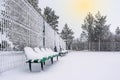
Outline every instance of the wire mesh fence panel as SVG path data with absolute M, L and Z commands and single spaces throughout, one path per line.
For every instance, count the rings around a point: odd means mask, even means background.
M 53 30 L 49 24 L 45 23 L 45 46 L 46 48 L 50 48 L 54 50 L 55 46 L 57 49 L 57 51 L 60 51 L 60 44 L 62 47 L 63 45 L 63 49 L 67 48 L 65 47 L 64 46 L 65 46 L 65 42 L 64 41 L 57 32 Z M 61 38 L 61 42 L 60 40 Z
M 9 70 L 20 66 L 24 64 L 25 64 L 25 57 L 24 53 L 19 51 L 19 52 L 12 51 L 10 52 L 6 51 L 8 52 L 0 52 L 1 53 L 0 56 L 0 61 L 1 59 L 0 63 L 1 61 L 0 66 L 0 72 L 4 72 Z
M 42 41 L 43 43 L 43 18 L 29 3 L 25 0 L 19 0 L 21 1 L 13 0 L 2 0 L 0 6 L 1 7 L 3 8 L 0 8 L 0 39 L 1 37 L 0 42 L 0 50 L 2 51 L 6 51 L 10 50 L 15 51 L 15 50 L 19 51 L 24 50 L 22 49 L 26 46 L 36 47 L 34 46 L 41 46 L 41 47 L 43 46 Z
M 42 47 L 43 47 L 43 36 L 44 38 L 43 31 L 43 26 L 45 26 L 45 38 L 46 47 L 54 48 L 54 47 L 56 43 L 58 47 L 59 42 L 59 38 L 61 38 L 51 27 L 51 26 L 47 24 L 41 15 L 25 0 L 19 0 L 21 1 L 13 0 L 1 0 L 0 7 L 1 7 L 0 10 L 0 50 L 3 51 L 9 51 L 7 50 L 14 51 L 21 51 L 26 46 L 37 47 L 35 46 Z M 45 22 L 45 25 L 42 23 Z M 64 44 L 64 41 L 63 42 Z
M 57 51 L 60 51 L 60 41 L 58 33 L 56 31 L 55 36 L 55 44 Z
M 36 47 L 44 47 L 44 43 L 45 43 L 45 47 L 49 48 L 54 49 L 55 45 L 58 47 L 60 46 L 58 45 L 65 46 L 65 44 L 64 42 L 59 35 L 60 34 L 56 34 L 56 33 L 49 24 L 47 24 L 45 20 L 44 21 L 43 16 L 34 9 L 33 6 L 31 6 L 27 0 L 0 0 L 0 72 L 4 72 L 5 71 L 13 68 L 20 65 L 21 64 L 23 64 L 25 60 L 25 56 L 23 52 L 20 51 L 23 51 L 25 46 L 28 46 L 33 48 Z M 45 26 L 45 36 L 43 32 Z M 59 39 L 59 37 L 61 39 L 61 43 Z M 59 44 L 60 43 L 62 44 Z
M 75 41 L 72 45 L 73 50 L 84 50 L 97 51 L 120 51 L 120 42 L 113 41 L 111 42 L 93 42 L 89 43 L 87 42 L 83 42 L 77 43 L 79 42 L 75 43 Z
M 91 50 L 94 51 L 116 51 L 116 47 L 118 46 L 114 45 L 117 43 L 118 45 L 120 42 L 99 42 L 101 43 L 97 42 L 92 42 L 91 48 L 92 46 Z M 120 48 L 119 49 L 120 51 Z
M 55 42 L 54 38 L 55 39 L 54 31 L 49 24 L 45 23 L 45 47 L 48 48 L 54 49 Z

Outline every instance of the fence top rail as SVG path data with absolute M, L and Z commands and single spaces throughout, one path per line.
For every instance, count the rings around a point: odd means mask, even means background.
M 5 54 L 7 55 L 14 54 L 24 54 L 24 51 L 0 51 L 0 56 L 2 55 L 6 55 Z

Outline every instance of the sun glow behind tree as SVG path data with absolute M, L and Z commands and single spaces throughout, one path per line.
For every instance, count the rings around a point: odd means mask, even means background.
M 95 13 L 100 10 L 100 8 L 104 6 L 104 4 L 101 4 L 103 3 L 99 0 L 71 0 L 70 4 L 68 4 L 69 6 L 69 10 L 71 14 L 72 12 L 72 14 L 77 16 L 78 18 L 78 16 L 85 17 L 86 14 L 90 12 Z
M 108 23 L 112 23 L 111 24 L 110 30 L 113 32 L 115 31 L 116 27 L 120 25 L 119 23 L 120 15 L 119 16 L 120 12 L 120 8 L 119 6 L 120 0 L 39 0 L 39 4 L 40 8 L 44 9 L 47 5 L 48 6 L 52 8 L 56 11 L 56 14 L 58 14 L 60 18 L 59 19 L 59 30 L 63 30 L 61 29 L 63 28 L 65 23 L 67 23 L 72 27 L 70 27 L 75 33 L 75 37 L 79 37 L 82 31 L 81 26 L 81 25 L 83 22 L 86 15 L 90 12 L 94 15 L 95 14 L 99 11 L 103 14 L 108 16 Z

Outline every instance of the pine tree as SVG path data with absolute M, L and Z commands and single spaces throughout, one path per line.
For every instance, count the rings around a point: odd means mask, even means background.
M 45 8 L 44 9 L 44 17 L 46 20 L 48 24 L 50 24 L 55 31 L 58 31 L 58 22 L 59 16 L 56 15 L 54 10 L 51 9 L 53 8 L 47 7 Z
M 115 33 L 116 33 L 115 36 L 115 42 L 116 46 L 115 49 L 116 51 L 120 51 L 120 45 L 119 47 L 120 43 L 120 28 L 118 27 L 117 26 Z
M 91 46 L 93 37 L 94 32 L 93 34 L 94 30 L 94 18 L 92 14 L 90 12 L 86 17 L 84 21 L 84 24 L 82 24 L 82 29 L 86 31 L 88 36 L 88 42 L 89 46 L 88 44 L 89 48 L 88 46 L 89 50 L 91 50 Z
M 101 46 L 101 41 L 107 40 L 111 35 L 110 36 L 111 33 L 109 29 L 109 26 L 111 26 L 106 24 L 106 19 L 107 17 L 100 14 L 102 13 L 98 12 L 95 16 L 95 17 L 90 13 L 87 15 L 84 21 L 84 25 L 83 23 L 82 27 L 85 32 L 87 32 L 88 39 L 88 43 L 89 45 L 88 46 L 89 50 L 93 50 L 91 49 L 92 43 L 92 42 L 96 42 L 100 44 L 97 45 L 99 46 L 98 49 L 99 51 Z
M 86 41 L 88 36 L 87 35 L 83 30 L 80 36 L 80 40 L 81 42 L 85 42 Z
M 66 49 L 70 49 L 74 36 L 72 35 L 74 34 L 72 30 L 72 29 L 69 28 L 67 24 L 66 23 L 61 33 L 61 35 L 62 39 L 66 41 Z
M 115 40 L 116 42 L 120 42 L 120 31 L 119 27 L 117 27 L 115 32 L 116 32 L 115 36 Z
M 120 30 L 119 27 L 117 27 L 115 32 L 117 33 L 115 34 L 120 34 Z
M 39 0 L 27 0 L 34 8 L 40 15 L 41 13 L 41 8 L 38 7 Z
M 107 17 L 106 16 L 102 16 L 99 11 L 95 16 L 95 24 L 94 33 L 95 31 L 94 35 L 96 40 L 94 41 L 97 41 L 99 44 L 99 52 L 100 50 L 101 44 L 101 40 L 102 40 L 106 37 L 108 36 L 106 34 L 110 33 L 109 32 L 109 26 L 111 25 L 106 25 L 106 19 Z
M 38 8 L 38 2 L 40 1 L 36 0 L 27 0 L 34 8 Z

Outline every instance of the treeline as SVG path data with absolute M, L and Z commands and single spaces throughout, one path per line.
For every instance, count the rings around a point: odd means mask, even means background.
M 101 15 L 101 13 L 99 12 L 93 16 L 93 14 L 89 13 L 84 20 L 84 24 L 83 22 L 82 27 L 83 30 L 80 36 L 81 37 L 75 40 L 74 41 L 72 45 L 72 49 L 75 50 L 83 50 L 98 51 L 119 51 L 120 49 L 120 30 L 118 26 L 114 35 L 110 30 L 110 24 L 107 24 L 107 16 Z

